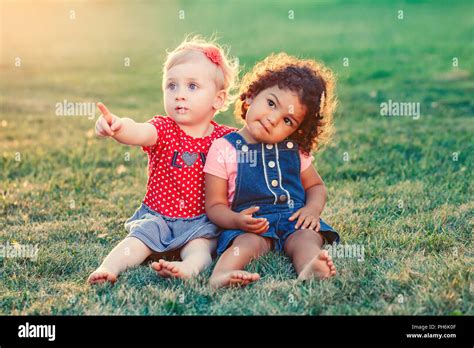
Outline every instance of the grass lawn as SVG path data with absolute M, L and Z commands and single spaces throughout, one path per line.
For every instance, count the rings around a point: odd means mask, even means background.
M 47 4 L 2 2 L 1 7 L 0 222 L 0 245 L 39 245 L 38 259 L 0 257 L 0 315 L 47 314 L 280 315 L 284 314 L 311 315 L 473 315 L 472 245 L 473 198 L 472 179 L 474 114 L 473 5 L 468 1 L 345 1 L 253 2 L 201 0 L 174 2 L 51 2 Z M 215 31 L 241 61 L 243 72 L 271 52 L 283 50 L 291 54 L 320 59 L 337 73 L 340 105 L 335 120 L 337 134 L 328 148 L 316 154 L 314 163 L 328 187 L 328 202 L 322 217 L 340 233 L 344 244 L 363 246 L 365 259 L 335 257 L 338 275 L 329 281 L 296 282 L 293 268 L 286 256 L 272 253 L 252 263 L 248 268 L 261 273 L 262 280 L 244 289 L 210 290 L 207 285 L 210 270 L 189 282 L 160 279 L 146 264 L 123 273 L 115 285 L 87 286 L 85 280 L 117 242 L 127 234 L 122 225 L 138 206 L 145 193 L 147 157 L 141 150 L 94 137 L 94 118 L 55 116 L 55 103 L 104 101 L 113 113 L 143 121 L 163 112 L 161 88 L 161 68 L 166 50 L 174 47 L 190 32 L 210 35 Z M 420 103 L 420 118 L 380 116 L 380 103 L 391 101 Z M 216 117 L 218 122 L 237 126 L 230 110 Z M 126 58 L 130 58 L 130 66 L 123 66 Z

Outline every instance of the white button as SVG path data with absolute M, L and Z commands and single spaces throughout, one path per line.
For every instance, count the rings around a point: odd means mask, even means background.
M 271 184 L 273 187 L 277 187 L 278 185 L 278 181 L 276 180 L 272 180 Z
M 269 150 L 273 149 L 273 145 L 272 144 L 268 144 L 267 143 L 266 148 Z
M 248 146 L 247 145 L 243 145 L 242 147 L 242 151 L 245 152 L 249 151 L 248 150 Z
M 241 140 L 236 140 L 236 143 L 239 144 L 241 143 Z
M 288 148 L 291 149 L 295 146 L 294 145 L 292 142 L 288 142 L 287 145 Z
M 275 162 L 274 161 L 270 161 L 269 160 L 268 165 L 270 168 L 274 168 L 275 166 Z

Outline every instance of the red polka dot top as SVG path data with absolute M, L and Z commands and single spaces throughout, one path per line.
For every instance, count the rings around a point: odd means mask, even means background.
M 174 120 L 166 116 L 155 116 L 148 122 L 155 126 L 158 138 L 154 145 L 141 148 L 148 154 L 148 176 L 147 191 L 143 203 L 161 215 L 178 218 L 189 218 L 205 214 L 204 201 L 204 174 L 203 170 L 207 154 L 212 143 L 216 139 L 236 130 L 236 129 L 210 121 L 214 126 L 214 130 L 210 135 L 200 138 L 195 138 L 185 133 Z

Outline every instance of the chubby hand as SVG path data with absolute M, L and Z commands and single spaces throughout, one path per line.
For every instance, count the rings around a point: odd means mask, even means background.
M 252 217 L 252 214 L 258 211 L 260 207 L 254 206 L 242 211 L 237 215 L 236 222 L 238 229 L 248 232 L 259 234 L 263 233 L 267 231 L 269 227 L 269 221 L 265 218 L 256 218 Z
M 121 118 L 114 115 L 109 111 L 105 105 L 99 102 L 98 107 L 102 114 L 97 120 L 95 127 L 95 131 L 97 136 L 103 137 L 110 136 L 114 136 L 117 131 L 119 131 L 122 126 L 122 122 Z
M 289 219 L 289 221 L 293 221 L 298 218 L 297 222 L 294 229 L 311 229 L 318 232 L 320 228 L 320 216 L 313 210 L 315 209 L 305 206 L 304 207 L 295 212 Z

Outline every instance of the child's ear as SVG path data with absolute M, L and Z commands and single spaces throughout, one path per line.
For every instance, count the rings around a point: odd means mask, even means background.
M 245 100 L 245 102 L 248 106 L 249 105 L 253 102 L 253 98 L 249 97 L 248 96 Z
M 213 104 L 213 108 L 216 110 L 220 110 L 223 106 L 227 97 L 227 93 L 225 89 L 218 91 Z

